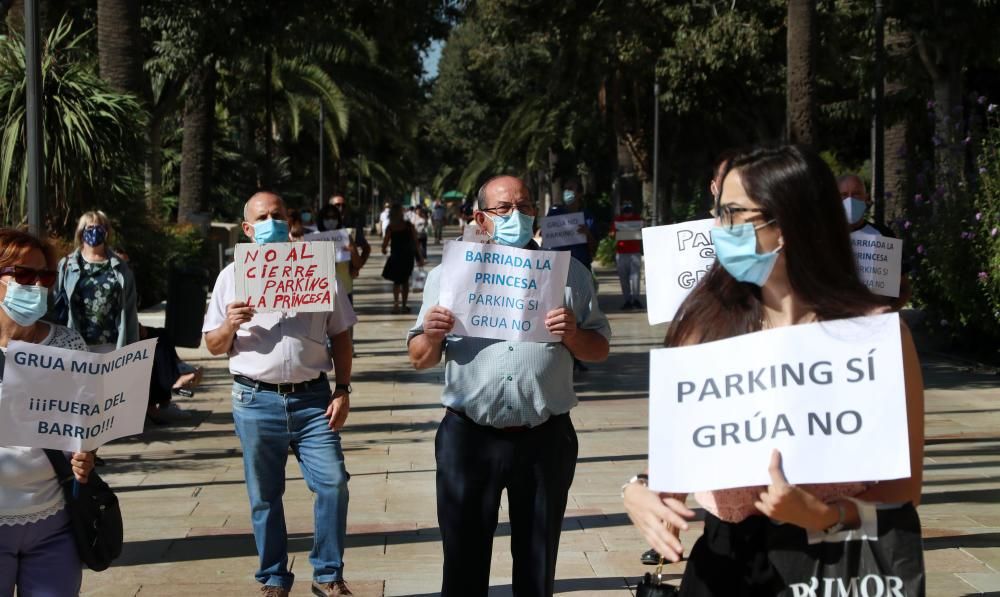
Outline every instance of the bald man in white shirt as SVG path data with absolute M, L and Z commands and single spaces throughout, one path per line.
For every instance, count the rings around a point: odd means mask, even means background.
M 348 499 L 348 479 L 339 432 L 348 417 L 352 353 L 348 329 L 358 320 L 344 292 L 337 290 L 333 312 L 288 313 L 278 312 L 260 313 L 236 297 L 235 267 L 231 263 L 218 276 L 202 329 L 211 354 L 227 354 L 234 381 L 232 388 L 234 422 L 241 445 L 254 534 L 261 564 L 255 575 L 266 597 L 287 597 L 295 577 L 288 569 L 287 538 L 282 500 L 288 449 L 294 450 L 307 485 L 315 493 L 314 508 L 315 537 L 310 559 L 313 569 L 312 594 L 322 596 L 353 595 L 342 578 Z M 288 241 L 287 211 L 282 199 L 273 193 L 259 192 L 249 199 L 244 208 L 243 232 L 259 244 Z M 336 386 L 332 394 L 327 374 L 333 364 Z M 333 347 L 332 363 L 327 348 L 328 339 Z

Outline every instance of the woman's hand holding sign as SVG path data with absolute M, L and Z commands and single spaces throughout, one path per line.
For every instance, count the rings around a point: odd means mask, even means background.
M 755 507 L 762 513 L 772 519 L 784 523 L 789 523 L 813 531 L 822 531 L 828 529 L 841 522 L 847 528 L 855 528 L 858 523 L 858 512 L 853 503 L 845 501 L 843 505 L 846 515 L 842 520 L 839 508 L 825 503 L 807 491 L 788 482 L 783 472 L 781 452 L 773 450 L 769 469 L 771 483 L 755 503 Z
M 696 515 L 679 500 L 671 494 L 654 492 L 641 483 L 631 483 L 623 489 L 625 510 L 633 523 L 640 531 L 647 543 L 665 558 L 673 562 L 680 561 L 683 555 L 683 547 L 679 538 L 679 531 L 688 529 L 687 520 Z
M 80 483 L 85 484 L 88 480 L 89 474 L 93 469 L 95 465 L 95 454 L 92 452 L 77 452 L 72 454 L 70 462 L 75 479 Z

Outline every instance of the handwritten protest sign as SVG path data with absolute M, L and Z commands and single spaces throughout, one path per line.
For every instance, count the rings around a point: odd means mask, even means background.
M 891 314 L 784 327 L 698 345 L 651 350 L 649 451 L 650 459 L 650 486 L 658 491 L 683 492 L 763 485 L 769 484 L 768 466 L 772 448 L 781 450 L 786 478 L 794 484 L 887 480 L 909 476 L 908 434 L 899 317 Z
M 555 248 L 586 243 L 587 239 L 585 234 L 580 232 L 579 227 L 585 225 L 584 213 L 580 212 L 549 216 L 542 219 L 541 224 L 543 246 L 547 248 Z
M 570 259 L 568 252 L 526 250 L 498 245 L 450 241 L 444 244 L 442 268 L 446 274 L 441 278 L 439 304 L 453 311 L 456 321 L 453 333 L 457 335 L 523 341 L 550 342 L 556 339 L 545 328 L 544 322 L 547 311 L 563 306 Z
M 321 231 L 308 233 L 303 236 L 303 240 L 309 242 L 329 241 L 335 243 L 336 250 L 335 257 L 336 262 L 345 262 L 351 260 L 351 252 L 347 249 L 347 245 L 354 241 L 354 228 L 344 228 L 335 230 Z
M 464 227 L 462 235 L 462 241 L 467 242 L 484 243 L 488 243 L 491 239 L 488 233 L 481 227 L 477 225 L 475 221 L 472 221 Z
M 334 242 L 299 242 L 295 243 L 270 243 L 262 245 L 253 243 L 237 243 L 234 257 L 237 300 L 243 300 L 258 311 L 317 312 L 334 310 L 336 283 L 334 276 Z
M 642 231 L 644 224 L 643 220 L 632 220 L 628 221 L 615 221 L 615 240 L 639 240 L 643 238 Z
M 0 435 L 5 445 L 22 446 L 72 451 L 91 451 L 112 440 L 142 432 L 148 403 L 148 392 L 156 339 L 148 339 L 109 353 L 97 354 L 11 340 L 5 357 L 2 388 L 0 395 Z
M 875 294 L 892 297 L 898 297 L 901 277 L 902 247 L 902 240 L 884 236 L 868 234 L 858 231 L 851 234 L 851 241 L 860 277 L 864 284 Z
M 710 233 L 714 219 L 702 219 L 678 224 L 643 228 L 642 235 L 646 255 L 657 257 L 653 259 L 646 259 L 646 272 L 648 319 L 651 325 L 671 321 L 683 301 L 715 262 L 715 252 Z

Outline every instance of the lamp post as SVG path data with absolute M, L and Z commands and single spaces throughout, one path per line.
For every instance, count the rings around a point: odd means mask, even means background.
M 320 104 L 319 118 L 318 151 L 318 196 L 316 210 L 317 217 L 325 199 L 324 188 L 324 129 L 325 107 L 321 99 Z
M 885 18 L 883 4 L 883 0 L 875 0 L 874 33 L 875 54 L 874 61 L 874 82 L 872 91 L 873 99 L 872 139 L 873 153 L 872 159 L 873 171 L 872 192 L 875 208 L 874 218 L 877 224 L 884 224 L 885 216 L 884 171 L 884 65 L 885 58 L 884 43 L 884 34 Z
M 659 186 L 659 137 L 660 133 L 659 118 L 660 112 L 658 102 L 660 87 L 654 69 L 654 140 L 653 155 L 652 210 L 653 226 L 661 224 L 658 196 Z
M 41 233 L 41 215 L 42 187 L 44 183 L 44 172 L 41 109 L 42 92 L 41 87 L 40 40 L 38 13 L 38 0 L 25 0 L 24 6 L 25 38 L 26 100 L 27 174 L 27 215 L 29 230 L 36 235 Z

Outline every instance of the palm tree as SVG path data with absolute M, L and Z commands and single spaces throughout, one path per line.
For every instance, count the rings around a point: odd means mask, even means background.
M 138 189 L 134 174 L 145 115 L 132 97 L 114 92 L 92 70 L 86 47 L 86 33 L 72 38 L 70 21 L 63 20 L 49 34 L 43 49 L 42 64 L 43 129 L 45 152 L 45 192 L 49 200 L 47 219 L 51 230 L 65 227 L 72 209 L 79 209 L 99 196 L 111 200 L 129 200 Z M 25 78 L 24 45 L 19 35 L 13 35 L 0 42 L 0 106 L 6 107 L 6 112 L 0 112 L 0 219 L 4 225 L 18 225 L 24 221 L 26 196 L 25 139 Z
M 814 78 L 815 70 L 815 58 L 818 41 L 816 34 L 816 0 L 788 0 L 787 17 L 787 85 L 786 91 L 787 111 L 787 129 L 789 142 L 813 145 L 818 141 L 817 124 L 817 96 Z
M 194 214 L 202 212 L 208 208 L 212 181 L 213 132 L 214 126 L 217 73 L 214 57 L 209 56 L 188 76 L 183 116 L 183 133 L 179 199 L 177 221 L 182 224 L 192 222 Z
M 121 93 L 129 93 L 140 99 L 145 98 L 147 86 L 142 73 L 143 58 L 140 48 L 141 41 L 139 0 L 97 0 L 98 59 L 101 77 L 109 83 L 112 89 Z

